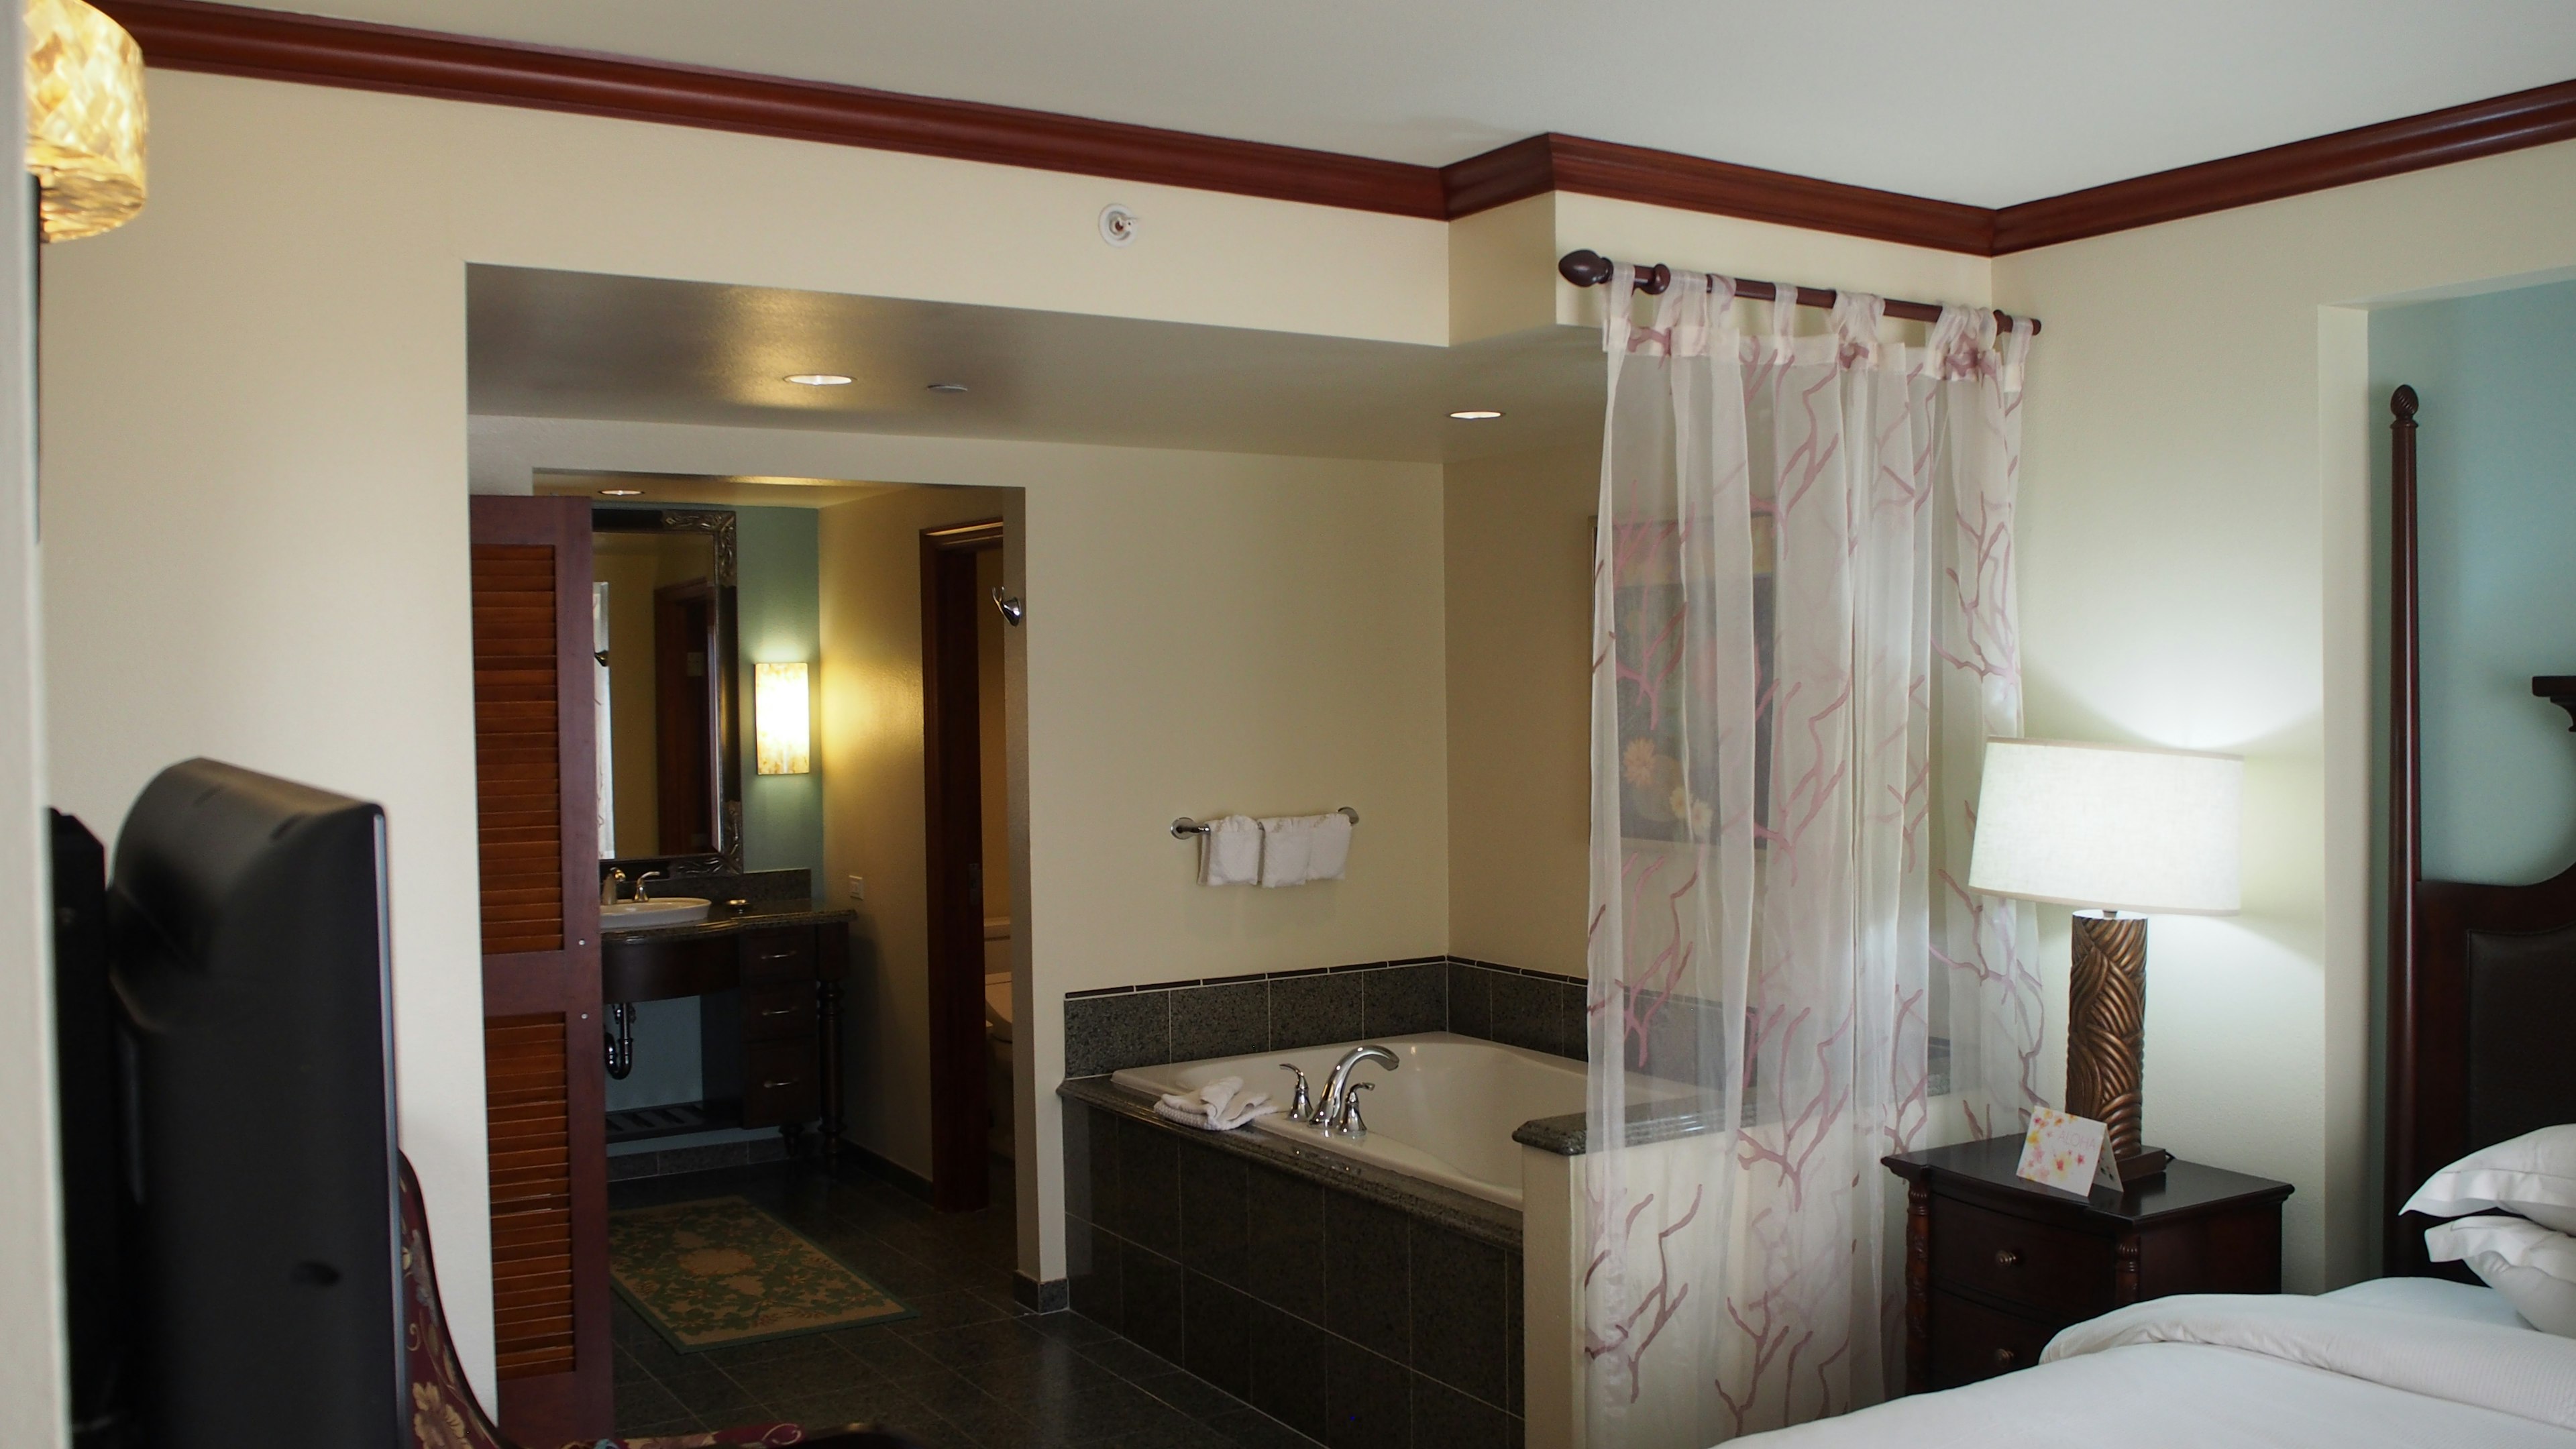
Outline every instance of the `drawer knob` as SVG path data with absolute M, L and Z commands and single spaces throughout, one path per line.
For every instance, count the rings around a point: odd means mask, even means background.
M 2021 1260 L 2021 1255 L 2017 1250 L 2010 1248 L 1998 1248 L 1994 1255 L 1994 1261 L 1999 1267 L 2010 1268 L 2018 1266 Z
M 1993 1361 L 1998 1368 L 2010 1368 L 2016 1363 L 2018 1355 L 2014 1349 L 2007 1347 L 1997 1347 L 1993 1353 Z

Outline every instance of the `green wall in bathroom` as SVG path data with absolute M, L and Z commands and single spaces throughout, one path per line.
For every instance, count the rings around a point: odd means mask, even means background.
M 2428 877 L 2512 884 L 2545 878 L 2576 859 L 2576 745 L 2565 713 L 2529 692 L 2532 675 L 2576 672 L 2576 448 L 2576 281 L 2376 310 L 2369 324 L 2374 428 L 2380 436 L 2381 558 L 2385 560 L 2385 399 L 2396 384 L 2410 384 L 2422 398 L 2419 417 L 2424 851 Z
M 761 776 L 756 771 L 754 663 L 804 661 L 819 670 L 818 516 L 816 510 L 800 508 L 741 508 L 737 510 L 738 634 L 745 820 L 745 866 L 749 869 L 805 868 L 819 881 L 823 862 L 823 821 L 819 739 L 812 753 L 818 771 L 794 776 Z M 809 693 L 819 699 L 820 680 L 809 676 Z

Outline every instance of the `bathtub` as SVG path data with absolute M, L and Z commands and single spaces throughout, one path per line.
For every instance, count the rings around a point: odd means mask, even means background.
M 1304 1148 L 1356 1159 L 1515 1209 L 1522 1207 L 1521 1150 L 1512 1135 L 1527 1120 L 1584 1111 L 1587 1068 L 1562 1057 L 1442 1031 L 1373 1039 L 1396 1054 L 1401 1064 L 1392 1072 L 1374 1061 L 1355 1067 L 1350 1081 L 1376 1084 L 1359 1099 L 1369 1135 L 1359 1140 L 1327 1135 L 1284 1117 L 1295 1079 L 1279 1065 L 1288 1062 L 1304 1070 L 1319 1106 L 1334 1063 L 1357 1042 L 1120 1070 L 1111 1079 L 1118 1085 L 1155 1094 L 1192 1091 L 1230 1075 L 1243 1078 L 1247 1091 L 1269 1091 L 1282 1112 L 1256 1119 L 1253 1126 Z

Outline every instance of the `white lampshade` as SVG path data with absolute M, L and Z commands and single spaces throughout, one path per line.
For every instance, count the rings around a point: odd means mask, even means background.
M 811 712 L 807 663 L 801 662 L 755 663 L 755 754 L 758 775 L 805 774 L 811 772 L 810 739 Z
M 2239 909 L 2241 757 L 2114 745 L 1998 738 L 1987 745 L 1969 881 L 1970 889 L 1987 894 L 2141 913 L 2230 914 Z

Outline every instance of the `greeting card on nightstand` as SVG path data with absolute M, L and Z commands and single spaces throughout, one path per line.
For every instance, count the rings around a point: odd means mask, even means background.
M 2034 1112 L 2017 1173 L 2021 1178 L 2070 1192 L 2088 1193 L 2093 1186 L 2107 1186 L 2118 1192 L 2121 1186 L 2116 1167 L 2104 1151 L 2107 1129 L 2104 1123 L 2041 1107 Z

